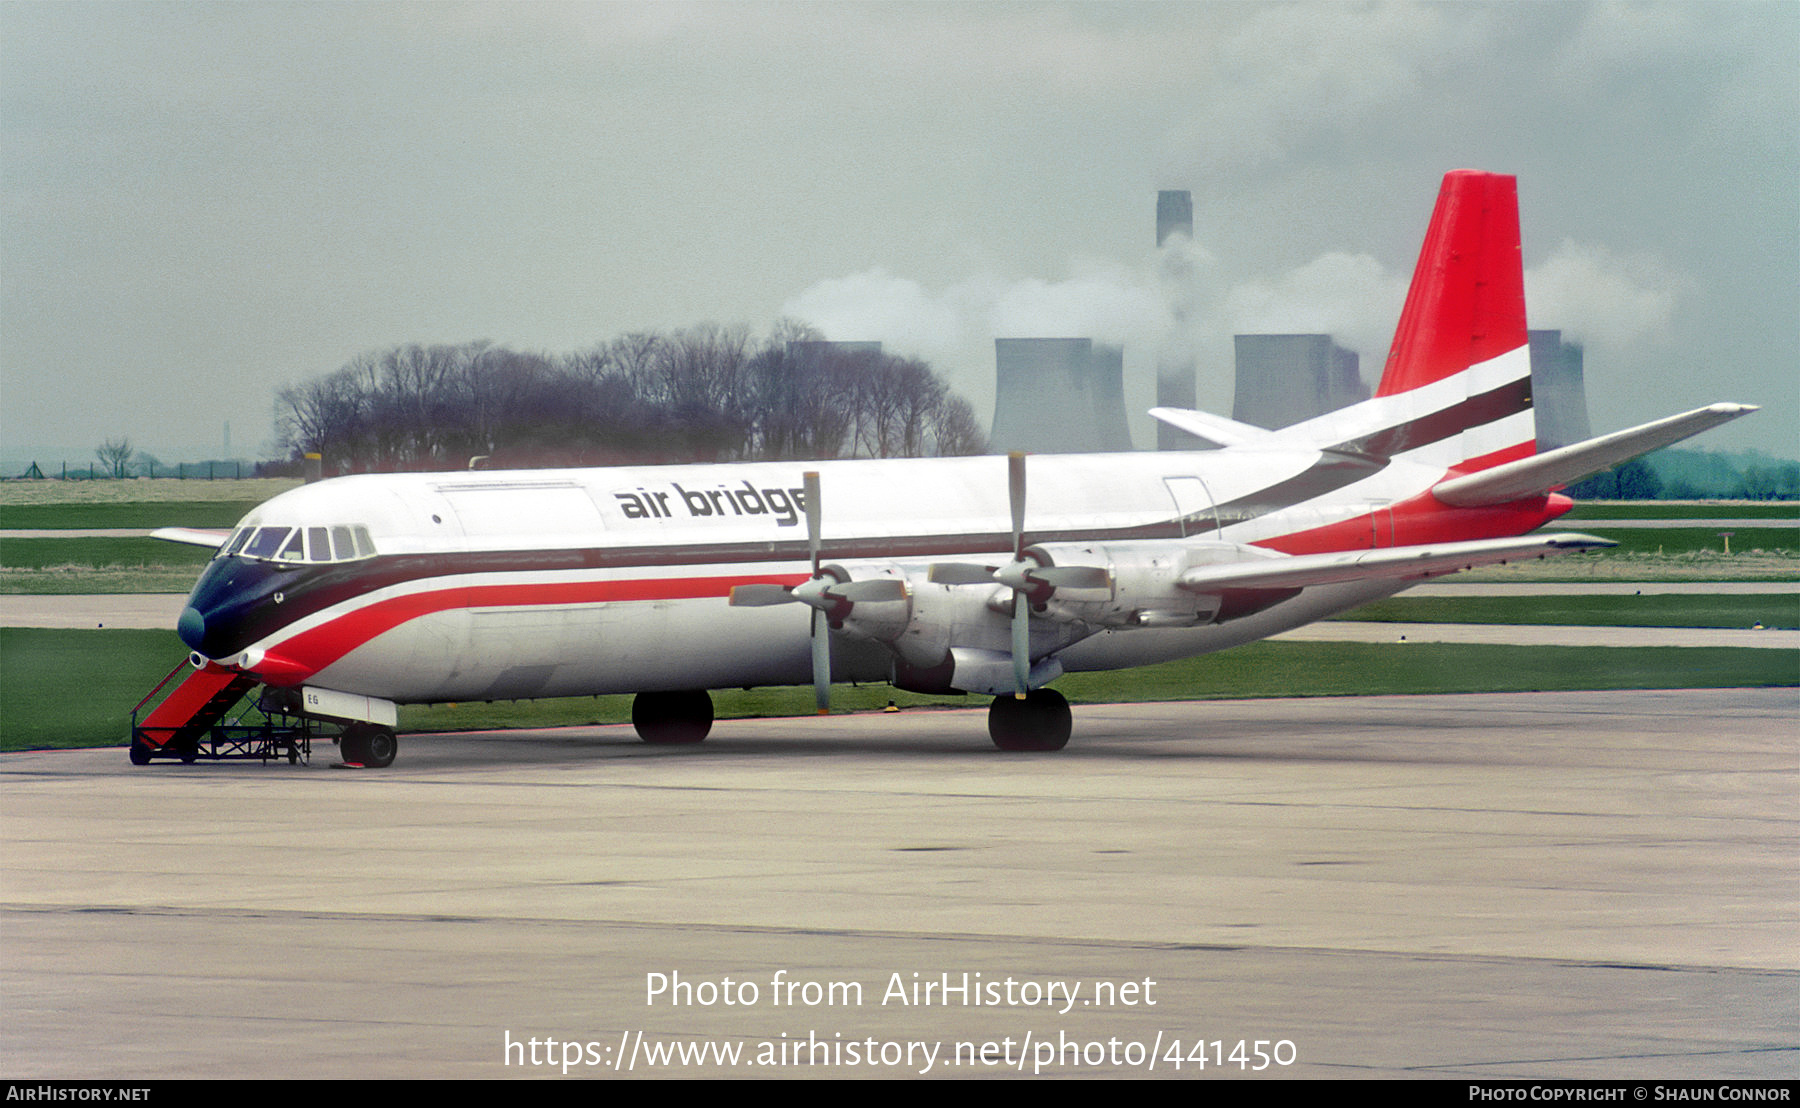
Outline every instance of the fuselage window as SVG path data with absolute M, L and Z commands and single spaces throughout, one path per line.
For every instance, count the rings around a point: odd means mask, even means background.
M 357 555 L 363 557 L 373 557 L 376 553 L 376 549 L 369 532 L 365 526 L 358 525 L 353 528 L 355 538 Z
M 253 538 L 243 550 L 244 555 L 252 558 L 273 559 L 287 538 L 291 529 L 286 527 L 265 527 L 258 530 Z

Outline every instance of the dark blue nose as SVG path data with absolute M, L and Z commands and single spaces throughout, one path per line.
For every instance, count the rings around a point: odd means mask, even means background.
M 192 606 L 185 606 L 178 619 L 177 632 L 182 641 L 195 651 L 201 651 L 206 629 L 205 619 L 199 610 Z

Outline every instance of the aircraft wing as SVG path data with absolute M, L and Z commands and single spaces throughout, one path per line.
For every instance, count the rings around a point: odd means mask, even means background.
M 211 530 L 176 527 L 167 527 L 153 530 L 149 537 L 190 545 L 200 546 L 217 550 L 232 533 L 228 530 Z
M 1504 503 L 1571 484 L 1593 474 L 1759 409 L 1755 405 L 1720 403 L 1443 481 L 1430 491 L 1438 501 L 1457 508 Z
M 1193 567 L 1182 573 L 1177 586 L 1188 591 L 1207 592 L 1228 588 L 1290 588 L 1378 579 L 1401 580 L 1442 575 L 1474 567 L 1614 546 L 1613 542 L 1582 533 L 1528 535 L 1513 538 L 1442 543 L 1279 558 Z
M 1161 422 L 1218 445 L 1227 447 L 1249 443 L 1268 438 L 1273 433 L 1266 429 L 1202 411 L 1178 408 L 1158 407 L 1150 409 L 1149 414 Z

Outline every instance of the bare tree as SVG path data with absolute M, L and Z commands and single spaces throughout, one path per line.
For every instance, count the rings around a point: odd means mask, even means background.
M 937 456 L 965 456 L 983 454 L 988 448 L 988 441 L 973 407 L 962 397 L 948 394 L 932 416 L 930 453 Z
M 95 455 L 105 468 L 108 475 L 114 478 L 124 478 L 128 476 L 133 456 L 135 452 L 128 439 L 113 440 L 109 437 L 100 447 L 95 448 Z
M 455 345 L 404 345 L 360 355 L 324 378 L 280 391 L 277 407 L 283 442 L 292 452 L 322 454 L 328 471 L 461 468 L 474 455 L 489 455 L 493 465 L 540 466 L 746 459 L 799 459 L 977 452 L 984 446 L 971 409 L 923 362 L 834 347 L 805 324 L 782 320 L 765 340 L 753 341 L 748 328 L 706 324 L 667 333 L 634 332 L 564 357 L 522 353 L 484 341 Z

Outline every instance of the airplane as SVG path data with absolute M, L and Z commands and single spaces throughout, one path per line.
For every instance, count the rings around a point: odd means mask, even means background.
M 158 536 L 216 547 L 176 626 L 196 668 L 175 696 L 185 714 L 258 683 L 297 698 L 305 715 L 340 724 L 344 761 L 378 767 L 394 761 L 396 704 L 632 693 L 635 730 L 648 743 L 698 743 L 713 726 L 710 688 L 812 685 L 822 713 L 833 681 L 886 682 L 904 690 L 990 695 L 989 737 L 1002 750 L 1061 750 L 1073 732 L 1069 703 L 1049 685 L 1062 674 L 1139 666 L 1254 642 L 1462 569 L 1612 546 L 1587 534 L 1531 533 L 1573 506 L 1561 487 L 1757 409 L 1721 403 L 1544 453 L 1536 452 L 1515 177 L 1461 169 L 1444 178 L 1380 384 L 1372 399 L 1275 431 L 1189 410 L 1155 409 L 1156 416 L 1217 446 L 1197 451 L 349 475 L 274 496 L 225 534 L 165 528 Z M 166 755 L 167 728 L 134 739 L 133 762 Z

